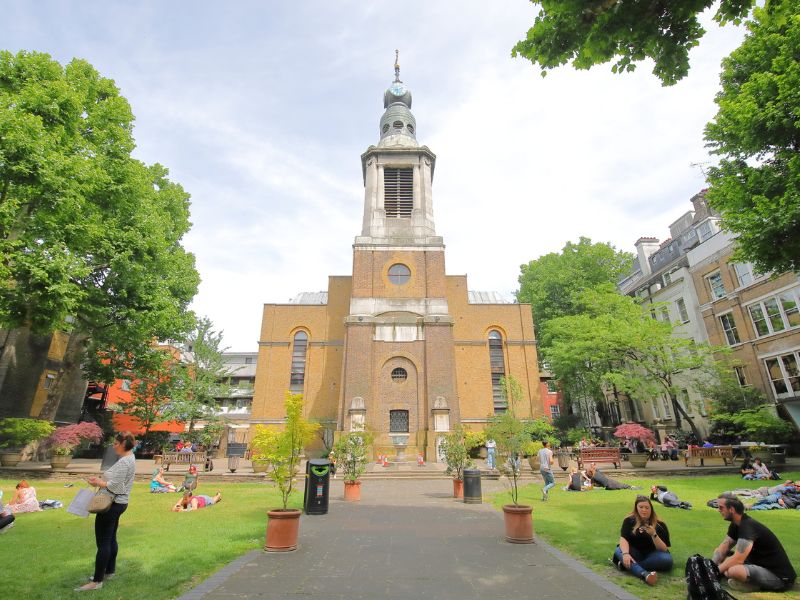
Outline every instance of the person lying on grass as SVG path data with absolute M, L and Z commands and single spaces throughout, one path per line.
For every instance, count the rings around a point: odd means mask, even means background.
M 654 586 L 658 580 L 657 571 L 669 571 L 673 565 L 673 560 L 669 551 L 670 543 L 669 532 L 666 524 L 657 517 L 651 501 L 646 496 L 637 495 L 633 510 L 622 522 L 619 541 L 612 558 L 614 565 L 621 571 L 629 571 L 649 585 Z
M 586 474 L 595 485 L 602 487 L 608 490 L 613 490 L 632 489 L 632 486 L 620 482 L 611 478 L 604 473 L 592 463 L 590 463 L 586 470 Z
M 666 507 L 675 507 L 688 510 L 692 508 L 691 503 L 679 500 L 678 495 L 670 491 L 664 486 L 653 485 L 651 488 L 651 492 L 650 499 L 660 503 Z
M 184 495 L 182 499 L 172 507 L 172 511 L 177 512 L 186 512 L 211 506 L 220 502 L 221 500 L 221 493 L 218 491 L 215 496 L 199 495 L 194 495 L 190 492 Z

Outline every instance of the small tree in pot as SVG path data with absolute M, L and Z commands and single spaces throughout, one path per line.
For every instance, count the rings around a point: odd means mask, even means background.
M 343 474 L 345 490 L 345 500 L 352 501 L 360 500 L 360 477 L 365 471 L 368 460 L 367 451 L 373 440 L 372 434 L 365 431 L 352 431 L 340 437 L 333 445 L 333 457 L 335 461 L 337 471 Z
M 473 467 L 474 463 L 470 456 L 471 450 L 479 441 L 476 437 L 471 435 L 460 424 L 455 427 L 453 431 L 443 436 L 440 445 L 446 464 L 446 474 L 453 476 L 453 494 L 455 498 L 463 498 L 463 470 Z
M 655 440 L 655 435 L 653 431 L 636 423 L 626 423 L 618 426 L 614 432 L 614 436 L 620 439 L 634 439 L 639 441 L 642 446 L 646 446 L 647 442 L 651 440 Z M 632 467 L 641 468 L 645 467 L 649 458 L 649 453 L 645 452 L 632 452 L 628 457 Z
M 319 425 L 309 422 L 303 415 L 303 395 L 287 392 L 285 404 L 286 416 L 285 425 L 282 430 L 271 429 L 258 425 L 252 444 L 254 459 L 266 461 L 269 466 L 269 476 L 276 485 L 282 498 L 282 508 L 269 511 L 265 549 L 269 551 L 291 551 L 296 549 L 299 527 L 300 510 L 288 508 L 289 498 L 294 490 L 304 448 L 314 437 Z
M 30 443 L 43 439 L 52 433 L 55 428 L 50 422 L 38 419 L 20 418 L 5 418 L 0 421 L 0 465 L 5 466 L 15 466 L 20 462 L 23 449 Z
M 51 468 L 65 468 L 70 462 L 76 448 L 85 442 L 99 443 L 103 437 L 103 431 L 96 423 L 90 422 L 79 423 L 56 428 L 44 442 L 51 452 Z

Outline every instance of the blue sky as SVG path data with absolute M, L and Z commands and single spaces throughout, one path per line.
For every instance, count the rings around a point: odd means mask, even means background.
M 608 66 L 577 72 L 566 66 L 543 78 L 528 61 L 510 58 L 510 49 L 532 23 L 537 9 L 524 0 L 365 2 L 53 1 L 0 1 L 0 49 L 46 51 L 63 64 L 76 56 L 90 61 L 104 76 L 114 79 L 136 114 L 136 156 L 147 163 L 160 162 L 191 195 L 193 228 L 184 243 L 195 254 L 203 282 L 192 308 L 213 320 L 232 350 L 256 351 L 263 302 L 285 302 L 299 292 L 326 290 L 328 274 L 345 275 L 351 270 L 351 244 L 360 230 L 363 201 L 360 154 L 377 140 L 383 92 L 393 78 L 394 48 L 400 48 L 401 78 L 413 91 L 418 140 L 437 154 L 433 199 L 437 231 L 446 241 L 448 274 L 468 274 L 471 290 L 497 290 L 510 298 L 516 288 L 520 265 L 583 235 L 631 251 L 638 236 L 668 237 L 668 225 L 691 207 L 688 199 L 704 186 L 702 172 L 691 164 L 710 160 L 702 142 L 702 126 L 714 116 L 720 60 L 741 42 L 741 29 L 708 25 L 709 32 L 692 54 L 692 74 L 674 87 L 662 88 L 644 63 L 632 74 L 612 75 Z

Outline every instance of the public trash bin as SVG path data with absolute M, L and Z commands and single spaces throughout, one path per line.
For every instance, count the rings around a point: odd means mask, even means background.
M 309 515 L 316 515 L 327 514 L 328 510 L 330 481 L 331 463 L 328 459 L 312 459 L 307 461 L 306 468 L 306 477 L 304 493 L 304 500 L 303 504 L 305 513 Z
M 474 469 L 465 469 L 463 472 L 463 493 L 464 503 L 478 504 L 482 503 L 481 478 L 481 474 L 480 470 Z

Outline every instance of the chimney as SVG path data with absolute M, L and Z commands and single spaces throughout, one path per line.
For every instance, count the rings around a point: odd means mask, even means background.
M 639 265 L 644 276 L 650 275 L 652 272 L 649 261 L 649 257 L 657 251 L 660 245 L 658 238 L 652 237 L 641 237 L 634 243 L 637 250 Z

